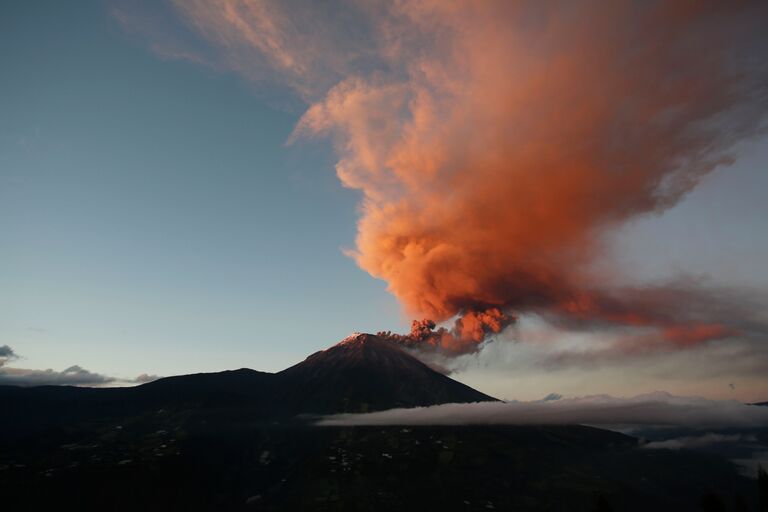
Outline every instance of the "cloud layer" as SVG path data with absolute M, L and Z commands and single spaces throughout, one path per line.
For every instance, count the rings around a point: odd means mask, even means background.
M 643 447 L 647 449 L 668 449 L 675 450 L 697 448 L 726 443 L 752 443 L 757 441 L 755 435 L 708 433 L 700 436 L 690 436 L 682 437 L 660 441 L 655 441 L 647 443 Z
M 736 401 L 724 400 L 720 401 L 694 397 L 677 397 L 666 393 L 658 392 L 629 398 L 618 398 L 604 395 L 565 399 L 528 402 L 490 402 L 466 404 L 448 404 L 421 408 L 399 409 L 363 414 L 344 414 L 326 417 L 318 421 L 319 426 L 381 425 L 443 425 L 498 424 L 518 425 L 533 424 L 583 424 L 609 426 L 632 425 L 659 426 L 680 426 L 701 429 L 709 429 L 731 427 L 768 427 L 768 408 L 743 404 Z

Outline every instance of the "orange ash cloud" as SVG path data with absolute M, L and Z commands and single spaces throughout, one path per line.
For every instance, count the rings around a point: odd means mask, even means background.
M 407 80 L 400 82 L 351 79 L 336 86 L 323 101 L 312 106 L 297 128 L 297 133 L 333 132 L 342 157 L 336 169 L 343 183 L 366 193 L 354 257 L 362 268 L 385 281 L 411 314 L 422 314 L 439 321 L 465 312 L 466 326 L 457 337 L 469 343 L 494 330 L 482 311 L 522 311 L 542 309 L 577 318 L 585 313 L 607 322 L 626 325 L 659 325 L 659 334 L 671 342 L 687 344 L 722 337 L 733 330 L 705 325 L 675 326 L 655 318 L 655 312 L 610 312 L 591 299 L 595 280 L 589 267 L 600 254 L 600 235 L 630 218 L 671 207 L 707 173 L 727 158 L 723 150 L 756 127 L 756 113 L 739 110 L 766 93 L 752 79 L 729 70 L 737 30 L 750 27 L 743 14 L 704 3 L 678 2 L 641 7 L 628 3 L 559 10 L 519 3 L 452 4 L 423 2 L 404 6 L 401 14 L 418 30 L 432 36 L 425 49 L 410 47 L 392 50 L 396 58 L 406 60 Z M 589 309 L 572 311 L 572 304 L 588 297 Z
M 728 149 L 756 131 L 768 104 L 763 58 L 766 36 L 759 23 L 768 14 L 765 3 L 691 1 L 648 2 L 422 1 L 381 3 L 345 2 L 367 28 L 365 41 L 349 27 L 315 26 L 312 20 L 333 23 L 324 11 L 312 16 L 313 3 L 293 17 L 279 2 L 218 1 L 216 9 L 206 2 L 178 3 L 185 16 L 225 49 L 246 48 L 265 56 L 310 105 L 292 137 L 331 135 L 340 156 L 336 171 L 343 184 L 364 193 L 355 250 L 349 252 L 361 268 L 386 282 L 408 314 L 441 322 L 459 316 L 452 329 L 437 329 L 419 321 L 404 343 L 436 346 L 454 354 L 473 350 L 490 334 L 499 332 L 514 320 L 511 312 L 539 312 L 567 325 L 636 326 L 655 328 L 661 339 L 681 346 L 731 336 L 739 330 L 700 308 L 688 313 L 680 303 L 669 303 L 669 287 L 643 292 L 617 289 L 606 276 L 595 275 L 594 263 L 601 258 L 603 234 L 631 219 L 672 207 L 712 169 L 729 161 Z M 315 90 L 318 83 L 335 83 L 321 94 Z

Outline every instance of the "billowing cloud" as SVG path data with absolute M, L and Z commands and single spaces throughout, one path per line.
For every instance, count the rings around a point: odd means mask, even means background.
M 666 2 L 617 2 L 456 1 L 422 0 L 383 2 L 339 1 L 338 5 L 302 1 L 203 0 L 172 2 L 181 19 L 216 50 L 228 67 L 254 80 L 266 79 L 289 86 L 309 104 L 291 139 L 326 135 L 334 141 L 340 159 L 335 169 L 343 185 L 363 192 L 356 247 L 348 252 L 362 269 L 385 282 L 410 316 L 427 319 L 412 333 L 392 340 L 455 354 L 472 352 L 523 314 L 535 313 L 555 324 L 575 330 L 611 330 L 623 338 L 628 352 L 671 346 L 683 348 L 743 336 L 765 335 L 768 329 L 742 301 L 691 282 L 627 287 L 625 277 L 596 270 L 605 254 L 605 236 L 632 219 L 670 209 L 714 169 L 731 163 L 733 145 L 760 132 L 768 105 L 768 35 L 761 23 L 768 15 L 768 5 L 761 1 L 728 2 L 677 0 Z M 454 327 L 425 334 L 422 327 L 454 319 Z
M 564 323 L 630 326 L 651 332 L 645 337 L 681 346 L 730 337 L 740 332 L 731 322 L 711 319 L 697 308 L 701 292 L 667 286 L 630 289 L 592 272 L 591 264 L 601 255 L 601 234 L 634 217 L 670 208 L 716 166 L 728 162 L 730 145 L 758 130 L 766 104 L 765 66 L 749 60 L 750 54 L 765 45 L 749 7 L 717 8 L 712 4 L 619 2 L 606 9 L 604 3 L 546 4 L 523 2 L 474 3 L 410 2 L 393 9 L 401 46 L 390 51 L 406 77 L 349 78 L 332 89 L 324 100 L 311 106 L 298 125 L 296 134 L 332 134 L 342 157 L 336 169 L 343 183 L 365 193 L 354 258 L 363 269 L 384 280 L 410 313 L 444 321 L 458 314 L 474 319 L 489 311 L 541 311 Z M 465 345 L 482 341 L 483 335 L 459 337 Z M 678 295 L 698 299 L 692 304 L 676 300 Z
M 768 427 L 768 408 L 744 404 L 740 402 L 727 400 L 712 400 L 696 397 L 679 397 L 659 392 L 628 398 L 618 398 L 604 395 L 554 400 L 526 402 L 488 402 L 465 404 L 449 404 L 418 408 L 390 410 L 364 414 L 343 414 L 325 417 L 317 422 L 321 426 L 381 425 L 443 425 L 498 424 L 520 425 L 529 424 L 583 424 L 609 426 L 630 425 L 661 426 L 681 426 L 702 429 L 733 427 Z

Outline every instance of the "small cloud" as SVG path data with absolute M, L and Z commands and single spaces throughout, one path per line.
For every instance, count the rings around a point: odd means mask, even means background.
M 154 381 L 159 379 L 163 377 L 160 376 L 143 373 L 131 381 L 131 382 L 139 384 L 142 384 Z
M 2 345 L 0 348 L 0 367 L 2 367 L 8 362 L 13 360 L 18 359 L 18 356 L 9 345 Z

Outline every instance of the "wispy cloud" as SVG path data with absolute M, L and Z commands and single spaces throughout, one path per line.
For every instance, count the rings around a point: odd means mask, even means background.
M 376 8 L 356 1 L 343 1 L 341 5 L 271 1 L 231 0 L 172 0 L 165 2 L 113 0 L 112 15 L 126 32 L 138 35 L 148 42 L 149 47 L 159 58 L 191 61 L 214 69 L 234 72 L 251 82 L 263 86 L 279 85 L 305 102 L 317 100 L 334 85 L 349 75 L 369 68 L 372 62 L 380 58 L 371 35 L 374 31 L 373 21 L 367 14 Z

